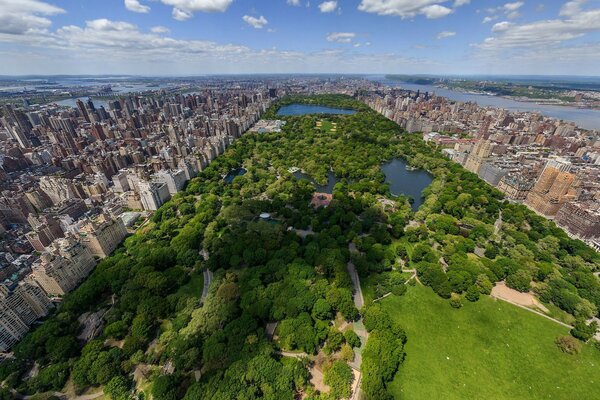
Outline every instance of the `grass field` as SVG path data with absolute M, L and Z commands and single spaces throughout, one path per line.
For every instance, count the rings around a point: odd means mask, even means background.
M 408 292 L 402 297 L 391 296 L 380 302 L 392 318 L 401 323 L 407 333 L 408 341 L 406 346 L 407 358 L 390 386 L 390 391 L 396 398 L 405 400 L 420 399 L 436 400 L 471 399 L 560 399 L 595 400 L 600 399 L 600 351 L 589 345 L 583 346 L 580 354 L 573 356 L 560 352 L 553 342 L 557 336 L 568 334 L 568 329 L 542 317 L 501 301 L 486 296 L 476 303 L 464 302 L 462 308 L 457 310 L 450 307 L 448 301 L 440 298 L 429 288 L 418 286 L 408 288 Z
M 189 282 L 183 286 L 179 288 L 177 294 L 182 295 L 188 295 L 198 297 L 202 296 L 203 287 L 204 283 L 203 278 L 203 272 L 198 272 L 193 274 L 192 274 Z

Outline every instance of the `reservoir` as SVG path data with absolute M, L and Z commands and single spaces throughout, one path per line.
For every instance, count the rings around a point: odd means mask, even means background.
M 412 198 L 414 201 L 411 205 L 413 211 L 417 211 L 423 203 L 422 191 L 431 184 L 433 178 L 428 172 L 419 169 L 413 170 L 407 170 L 407 163 L 402 159 L 396 158 L 382 165 L 382 170 L 385 176 L 385 182 L 390 184 L 390 192 L 396 196 L 403 195 Z
M 566 106 L 561 106 L 537 104 L 532 102 L 524 102 L 498 96 L 479 94 L 475 94 L 437 87 L 432 85 L 424 85 L 408 83 L 392 80 L 379 76 L 374 76 L 369 78 L 387 86 L 398 87 L 408 90 L 432 93 L 455 101 L 464 102 L 473 102 L 483 107 L 495 107 L 517 112 L 538 112 L 546 116 L 576 123 L 580 127 L 586 129 L 600 129 L 600 110 L 582 109 Z
M 277 115 L 284 116 L 296 116 L 310 114 L 339 114 L 348 115 L 355 114 L 357 111 L 349 109 L 344 109 L 315 105 L 311 105 L 295 103 L 289 105 L 283 106 L 278 110 Z

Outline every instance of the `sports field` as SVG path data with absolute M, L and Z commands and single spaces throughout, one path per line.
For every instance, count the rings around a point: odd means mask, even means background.
M 503 399 L 562 399 L 595 400 L 600 399 L 600 350 L 588 345 L 583 346 L 580 354 L 572 356 L 560 352 L 554 343 L 556 336 L 568 334 L 568 329 L 542 317 L 501 301 L 485 296 L 476 303 L 463 302 L 464 306 L 458 310 L 450 307 L 448 301 L 436 296 L 430 288 L 416 286 L 408 288 L 408 292 L 402 297 L 390 296 L 381 303 L 391 316 L 402 324 L 407 333 L 406 360 L 389 388 L 394 397 L 402 400 Z

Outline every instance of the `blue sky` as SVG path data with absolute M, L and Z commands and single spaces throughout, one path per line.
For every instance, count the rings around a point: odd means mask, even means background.
M 597 75 L 600 70 L 600 0 L 545 0 L 525 1 L 463 0 L 88 0 L 0 0 L 0 74 L 116 74 L 167 75 L 229 73 L 320 73 L 537 74 Z

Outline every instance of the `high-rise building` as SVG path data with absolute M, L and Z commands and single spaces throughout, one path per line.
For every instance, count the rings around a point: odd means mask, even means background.
M 163 183 L 167 185 L 170 195 L 174 195 L 183 189 L 187 180 L 186 175 L 184 171 L 180 169 L 176 170 L 162 170 L 158 172 L 152 177 L 155 182 Z
M 95 265 L 95 261 L 90 250 L 79 242 L 69 238 L 56 240 L 53 244 L 53 248 L 50 252 L 43 253 L 39 260 L 33 264 L 31 278 L 41 286 L 48 294 L 60 296 L 66 294 L 72 290 L 91 272 Z
M 156 210 L 170 198 L 169 189 L 165 183 L 149 182 L 139 182 L 139 188 L 140 200 L 144 209 L 154 211 Z
M 102 214 L 88 222 L 80 229 L 80 239 L 84 246 L 88 248 L 93 256 L 103 258 L 111 254 L 118 246 L 127 235 L 127 230 L 121 218 L 112 219 L 107 214 Z
M 36 284 L 32 282 L 21 282 L 11 290 L 5 285 L 0 285 L 0 351 L 6 351 L 26 334 L 31 324 L 40 318 L 46 316 L 52 305 L 46 293 Z
M 575 194 L 572 188 L 575 179 L 575 175 L 569 172 L 571 168 L 571 163 L 564 159 L 558 157 L 548 160 L 546 165 L 535 185 L 526 198 L 525 203 L 526 204 L 541 214 L 550 217 L 555 216 L 562 205 L 575 199 Z

